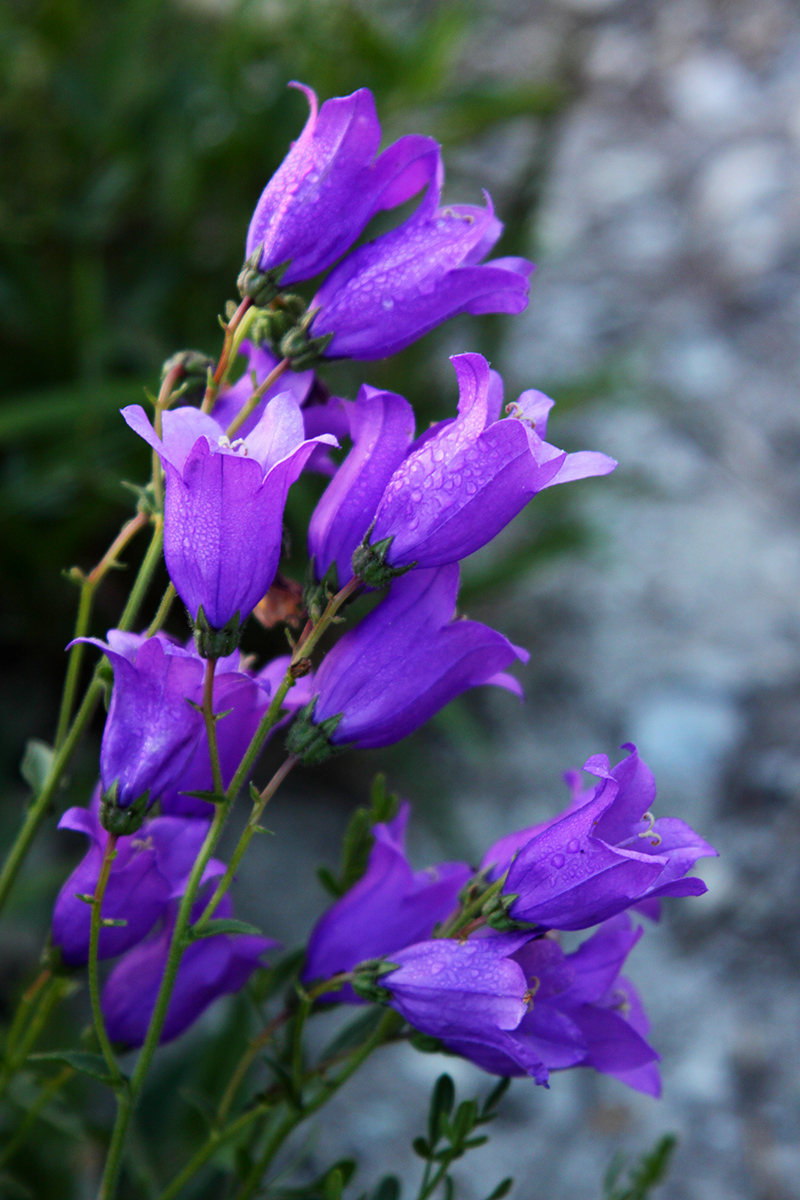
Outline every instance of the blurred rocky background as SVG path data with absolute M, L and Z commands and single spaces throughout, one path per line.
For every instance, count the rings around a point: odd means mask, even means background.
M 331 772 L 301 776 L 274 801 L 269 838 L 243 867 L 236 890 L 241 914 L 295 945 L 326 902 L 313 868 L 335 860 L 337 837 L 378 767 L 416 804 L 415 861 L 479 855 L 495 836 L 553 813 L 566 796 L 560 772 L 633 739 L 660 780 L 659 813 L 684 817 L 720 848 L 721 858 L 702 865 L 708 896 L 666 906 L 662 924 L 648 929 L 629 970 L 644 996 L 664 1063 L 664 1099 L 657 1103 L 584 1071 L 554 1077 L 550 1091 L 515 1083 L 486 1146 L 461 1171 L 463 1200 L 479 1200 L 505 1174 L 516 1176 L 518 1200 L 594 1200 L 615 1150 L 637 1154 L 668 1130 L 681 1139 L 665 1194 L 672 1200 L 789 1200 L 800 1195 L 798 969 L 800 914 L 800 407 L 797 400 L 800 251 L 800 17 L 790 0 L 503 0 L 467 5 L 258 1 L 245 6 L 14 2 L 0 16 L 7 92 L 0 100 L 5 185 L 0 212 L 0 312 L 5 328 L 0 421 L 5 592 L 1 623 L 5 692 L 0 733 L 6 791 L 3 832 L 10 837 L 24 793 L 16 770 L 26 735 L 49 736 L 74 599 L 57 570 L 98 557 L 126 510 L 118 475 L 137 479 L 147 467 L 114 413 L 155 379 L 161 358 L 181 344 L 216 348 L 214 316 L 231 294 L 247 221 L 260 189 L 304 121 L 303 100 L 282 86 L 297 76 L 327 95 L 373 86 L 387 137 L 417 129 L 445 142 L 449 199 L 476 200 L 486 185 L 508 227 L 500 252 L 530 254 L 539 264 L 525 315 L 456 323 L 364 377 L 406 392 L 428 418 L 455 400 L 446 353 L 481 348 L 506 377 L 508 398 L 533 385 L 558 399 L 549 434 L 558 445 L 602 449 L 621 460 L 617 475 L 542 495 L 494 549 L 467 563 L 464 607 L 531 649 L 523 708 L 504 695 L 470 696 L 394 751 L 336 759 Z M 311 1167 L 359 1152 L 365 1188 L 387 1170 L 418 1179 L 409 1140 L 420 1131 L 430 1082 L 446 1068 L 465 1089 L 489 1089 L 485 1076 L 461 1063 L 396 1047 L 374 1060 L 298 1147 Z M 201 1046 L 219 1048 L 244 1010 L 219 1006 L 163 1060 L 143 1115 L 142 1172 L 167 1176 L 193 1121 L 177 1090 L 202 1085 Z M 53 895 L 80 849 L 77 839 L 48 832 L 17 891 L 14 926 L 1 943 L 3 984 L 12 997 L 30 976 Z M 58 1168 L 68 1154 L 78 1179 L 91 1180 L 96 1163 L 77 1159 L 67 1119 L 14 1167 L 36 1195 L 67 1197 Z M 64 804 L 84 802 L 94 770 L 89 750 L 77 764 Z M 120 594 L 113 579 L 102 594 L 96 631 L 115 621 Z M 297 531 L 316 494 L 312 484 L 293 501 Z M 360 375 L 339 369 L 329 379 L 351 395 Z M 253 649 L 276 653 L 279 645 L 253 634 Z M 220 1196 L 219 1175 L 193 1194 Z M 172 1139 L 154 1150 L 163 1123 Z M 81 1027 L 80 997 L 69 1019 Z

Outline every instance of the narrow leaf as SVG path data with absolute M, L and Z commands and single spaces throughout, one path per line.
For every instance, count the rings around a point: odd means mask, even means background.
M 112 1081 L 104 1058 L 100 1055 L 82 1051 L 65 1050 L 34 1054 L 29 1056 L 29 1062 L 55 1062 L 67 1064 L 75 1070 L 98 1080 L 107 1085 L 111 1085 Z
M 507 1177 L 498 1185 L 485 1200 L 501 1200 L 508 1195 L 512 1188 L 514 1182 L 512 1177 Z
M 53 749 L 48 743 L 36 738 L 29 738 L 26 743 L 20 766 L 20 774 L 36 795 L 41 791 L 47 779 L 52 764 L 54 753 Z
M 443 1115 L 449 1115 L 453 1107 L 455 1096 L 455 1090 L 452 1078 L 446 1073 L 441 1075 L 435 1083 L 430 1103 L 428 1122 L 428 1138 L 431 1144 L 435 1145 L 440 1136 L 440 1120 Z
M 210 919 L 199 931 L 193 925 L 189 930 L 190 937 L 195 940 L 221 935 L 237 935 L 241 934 L 259 936 L 263 936 L 262 931 L 255 925 L 233 918 Z

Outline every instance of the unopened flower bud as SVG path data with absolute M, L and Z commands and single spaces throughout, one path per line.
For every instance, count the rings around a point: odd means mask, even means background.
M 205 383 L 209 369 L 214 369 L 214 360 L 202 352 L 194 350 L 184 350 L 173 355 L 163 363 L 161 371 L 162 380 L 173 370 L 180 368 L 181 377 L 187 377 L 196 378 Z
M 149 789 L 124 808 L 118 805 L 119 782 L 115 781 L 102 795 L 99 816 L 102 827 L 109 833 L 119 836 L 126 836 L 136 833 L 142 826 L 146 817 L 149 804 Z

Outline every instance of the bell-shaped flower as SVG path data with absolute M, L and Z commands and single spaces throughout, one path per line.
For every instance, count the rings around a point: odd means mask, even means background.
M 389 481 L 405 457 L 414 434 L 414 413 L 409 403 L 402 396 L 363 385 L 355 402 L 348 405 L 349 431 L 353 447 L 322 496 L 311 518 L 308 535 L 309 553 L 313 560 L 316 579 L 321 580 L 334 563 L 337 569 L 338 586 L 343 587 L 352 577 L 352 556 L 367 530 Z
M 701 879 L 684 876 L 698 858 L 718 853 L 685 823 L 672 817 L 655 820 L 649 811 L 656 797 L 655 780 L 631 744 L 624 747 L 630 754 L 611 770 L 606 755 L 591 757 L 583 768 L 601 780 L 578 807 L 571 806 L 561 818 L 528 831 L 518 848 L 502 842 L 485 856 L 484 865 L 497 876 L 509 851 L 512 855 L 503 889 L 507 897 L 515 897 L 507 910 L 511 918 L 554 929 L 576 930 L 600 923 L 633 905 L 655 897 L 701 895 L 708 889 Z
M 420 871 L 413 871 L 404 851 L 405 830 L 411 807 L 405 802 L 393 821 L 373 826 L 374 841 L 364 875 L 318 921 L 309 939 L 303 978 L 307 982 L 330 978 L 341 972 L 349 971 L 361 961 L 392 954 L 396 950 L 431 937 L 436 924 L 446 919 L 456 907 L 458 894 L 473 872 L 465 863 L 445 863 Z M 351 988 L 347 987 L 330 997 L 349 1002 L 360 1002 Z
M 104 795 L 113 799 L 117 808 L 126 809 L 136 802 L 152 804 L 176 782 L 188 763 L 200 739 L 204 719 L 196 707 L 202 697 L 204 664 L 197 654 L 177 645 L 163 633 L 147 638 L 110 630 L 107 642 L 93 638 L 78 639 L 100 647 L 109 660 L 114 672 L 114 685 L 101 745 L 100 770 Z
M 282 680 L 291 660 L 288 654 L 272 660 L 254 675 L 244 671 L 234 675 L 219 673 L 224 660 L 218 661 L 214 695 L 216 712 L 225 714 L 216 723 L 217 742 L 223 786 L 229 786 L 268 707 L 272 696 Z M 207 736 L 204 728 L 198 745 L 177 782 L 161 796 L 160 805 L 162 813 L 180 816 L 212 817 L 214 805 L 190 793 L 213 792 L 213 782 Z M 295 711 L 308 703 L 312 696 L 313 674 L 308 674 L 297 681 L 287 694 L 282 706 L 287 714 L 270 732 L 265 744 L 276 730 L 287 723 Z
M 540 1084 L 546 1082 L 550 1071 L 583 1066 L 617 1077 L 633 1088 L 655 1096 L 661 1092 L 656 1053 L 645 1040 L 648 1024 L 635 989 L 620 974 L 623 963 L 643 931 L 633 929 L 625 915 L 605 924 L 573 953 L 566 955 L 558 943 L 548 938 L 511 942 L 512 951 L 505 962 L 519 966 L 523 979 L 524 1014 L 515 1026 L 499 1030 L 492 1021 L 476 1027 L 472 995 L 468 979 L 468 962 L 453 951 L 445 951 L 445 970 L 452 972 L 447 1016 L 450 1032 L 436 1032 L 435 1021 L 426 1015 L 426 1025 L 404 1012 L 416 1027 L 441 1039 L 448 1048 L 487 1070 L 502 1076 L 533 1075 Z M 406 985 L 401 973 L 383 975 L 379 982 L 394 996 L 399 980 L 401 1001 Z M 494 944 L 495 937 L 471 939 L 465 944 Z M 443 955 L 428 949 L 432 964 Z M 391 960 L 402 964 L 404 956 L 395 954 Z
M 369 494 L 361 522 L 369 541 L 358 549 L 354 567 L 367 584 L 378 586 L 386 572 L 411 566 L 428 567 L 461 560 L 491 541 L 541 489 L 588 476 L 605 474 L 615 469 L 616 461 L 599 452 L 566 453 L 544 441 L 547 411 L 553 403 L 539 392 L 526 391 L 510 409 L 513 415 L 502 418 L 503 382 L 480 354 L 466 353 L 452 358 L 459 385 L 458 417 L 438 423 L 420 436 L 392 474 L 381 497 Z
M 464 313 L 520 313 L 528 303 L 528 278 L 534 265 L 523 258 L 501 258 L 479 265 L 502 233 L 502 224 L 496 219 L 488 194 L 485 208 L 472 205 L 439 206 L 443 176 L 441 161 L 420 206 L 402 225 L 351 252 L 328 276 L 309 305 L 311 339 L 330 337 L 323 356 L 330 358 L 377 359 L 393 355 L 451 317 Z
M 466 619 L 453 620 L 459 577 L 457 565 L 431 570 L 414 571 L 394 581 L 385 599 L 359 624 L 345 634 L 324 659 L 315 677 L 315 698 L 290 729 L 287 747 L 309 764 L 323 759 L 333 747 L 375 748 L 391 744 L 410 734 L 464 690 L 484 684 L 496 684 L 520 694 L 519 684 L 503 670 L 516 660 L 527 661 L 527 653 L 487 626 Z
M 156 435 L 141 406 L 130 406 L 121 412 L 128 425 L 159 453 L 166 475 L 164 546 L 169 575 L 195 623 L 200 609 L 209 629 L 221 630 L 236 618 L 243 622 L 271 585 L 280 557 L 284 508 L 289 487 L 297 479 L 314 448 L 320 444 L 335 445 L 337 440 L 328 434 L 306 440 L 301 409 L 291 394 L 275 396 L 248 437 L 230 442 L 214 417 L 188 406 L 163 413 L 163 440 Z
M 160 1039 L 162 1044 L 180 1036 L 218 997 L 239 991 L 258 967 L 263 966 L 262 954 L 280 944 L 269 938 L 247 934 L 219 934 L 194 941 L 183 953 Z M 132 1047 L 140 1046 L 144 1042 L 165 969 L 179 902 L 173 901 L 167 912 L 163 928 L 123 956 L 110 973 L 102 993 L 101 1004 L 110 1040 Z M 233 905 L 227 894 L 217 908 L 216 918 L 232 917 Z M 193 908 L 192 920 L 199 919 L 208 898 L 205 894 Z
M 381 133 L 372 93 L 363 87 L 349 96 L 327 99 L 318 110 L 317 97 L 309 87 L 292 83 L 306 94 L 311 110 L 307 124 L 260 197 L 247 232 L 247 258 L 260 249 L 259 267 L 262 272 L 274 271 L 282 286 L 310 278 L 329 267 L 352 245 L 375 214 L 406 202 L 431 179 L 438 161 L 438 145 L 430 139 L 417 135 L 404 136 L 378 156 Z
M 99 958 L 104 959 L 124 953 L 143 939 L 163 914 L 170 900 L 182 893 L 208 828 L 207 821 L 170 816 L 148 819 L 135 835 L 119 837 L 101 908 L 102 918 L 124 921 L 123 925 L 102 928 L 99 937 Z M 94 895 L 108 838 L 99 820 L 100 793 L 98 789 L 89 808 L 72 807 L 63 814 L 58 826 L 85 834 L 91 841 L 90 849 L 61 889 L 55 903 L 52 926 L 53 943 L 60 948 L 64 962 L 76 966 L 88 961 L 92 906 L 77 897 Z

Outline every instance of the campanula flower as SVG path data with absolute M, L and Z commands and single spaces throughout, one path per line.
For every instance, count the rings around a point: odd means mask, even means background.
M 438 164 L 438 145 L 430 139 L 417 135 L 404 136 L 378 156 L 381 133 L 372 93 L 364 87 L 348 96 L 329 99 L 318 108 L 317 96 L 309 87 L 293 82 L 307 97 L 311 110 L 306 126 L 260 197 L 247 232 L 246 257 L 260 250 L 258 266 L 262 272 L 274 271 L 282 286 L 310 278 L 330 266 L 352 245 L 375 214 L 408 201 L 430 180 Z
M 185 950 L 179 968 L 160 1039 L 161 1043 L 171 1041 L 182 1033 L 219 997 L 239 991 L 262 962 L 262 954 L 280 944 L 269 938 L 246 934 L 227 935 L 219 934 L 195 941 Z M 135 1048 L 144 1042 L 165 968 L 178 907 L 177 899 L 169 907 L 163 928 L 123 956 L 110 973 L 102 993 L 101 1002 L 109 1038 Z M 227 894 L 217 907 L 216 918 L 229 918 L 233 911 L 232 902 Z M 199 919 L 208 898 L 205 894 L 194 906 L 192 920 Z
M 376 359 L 393 355 L 451 317 L 462 313 L 521 312 L 528 303 L 528 278 L 534 265 L 523 258 L 499 258 L 481 265 L 481 260 L 492 248 L 502 232 L 502 223 L 496 218 L 488 194 L 485 208 L 472 205 L 439 206 L 444 171 L 438 156 L 436 172 L 418 209 L 400 226 L 351 252 L 327 277 L 309 305 L 311 339 L 330 338 L 322 353 L 328 358 Z
M 718 853 L 684 822 L 673 818 L 654 819 L 649 811 L 657 795 L 653 776 L 632 745 L 626 745 L 629 755 L 611 770 L 606 755 L 591 757 L 583 768 L 600 779 L 577 808 L 572 806 L 561 818 L 529 832 L 518 849 L 505 840 L 486 854 L 483 865 L 497 877 L 511 854 L 503 893 L 516 897 L 507 909 L 511 918 L 554 929 L 575 930 L 594 925 L 637 903 L 662 896 L 701 895 L 708 889 L 698 877 L 683 878 L 698 858 Z
M 318 444 L 336 445 L 330 433 L 306 440 L 301 409 L 291 394 L 283 393 L 270 401 L 257 425 L 246 438 L 229 442 L 216 418 L 188 406 L 163 413 L 163 440 L 157 436 L 140 405 L 121 410 L 128 425 L 159 453 L 166 475 L 164 542 L 166 563 L 172 581 L 195 623 L 201 608 L 204 621 L 211 630 L 221 630 L 236 619 L 242 623 L 271 585 L 280 558 L 284 506 L 290 485 L 297 479 L 312 452 Z
M 382 956 L 431 936 L 437 923 L 446 919 L 456 907 L 458 894 L 471 875 L 471 868 L 465 863 L 444 863 L 426 870 L 413 871 L 404 851 L 405 830 L 411 807 L 405 802 L 392 822 L 376 824 L 372 830 L 375 839 L 364 876 L 318 920 L 309 940 L 303 977 L 307 982 L 330 978 L 339 972 L 348 971 L 363 960 Z M 359 1002 L 349 987 L 331 995 L 334 999 Z
M 333 747 L 357 746 L 368 749 L 388 745 L 410 734 L 464 690 L 484 684 L 496 684 L 520 694 L 519 684 L 503 670 L 516 660 L 527 661 L 527 653 L 490 628 L 469 620 L 453 620 L 459 577 L 457 564 L 436 569 L 415 571 L 394 581 L 383 601 L 354 628 L 347 632 L 324 659 L 315 677 L 315 698 L 290 730 L 287 747 L 308 762 L 321 761 Z
M 206 821 L 172 816 L 161 816 L 147 820 L 135 835 L 119 837 L 102 904 L 102 917 L 125 920 L 126 925 L 102 928 L 99 939 L 99 957 L 103 959 L 124 953 L 143 939 L 162 915 L 170 900 L 181 894 L 208 829 Z M 90 808 L 72 807 L 63 814 L 58 827 L 83 832 L 91 841 L 90 849 L 63 886 L 55 903 L 52 928 L 54 943 L 60 947 L 64 961 L 71 965 L 82 965 L 88 960 L 91 916 L 91 907 L 76 895 L 94 895 L 108 838 L 99 820 L 100 792 L 98 788 Z
M 375 487 L 365 491 L 362 527 L 369 540 L 358 550 L 353 566 L 368 585 L 379 585 L 387 571 L 417 566 L 428 567 L 459 561 L 491 541 L 542 488 L 614 470 L 616 461 L 599 452 L 566 453 L 544 441 L 547 414 L 553 402 L 539 392 L 525 391 L 510 408 L 512 415 L 502 418 L 503 384 L 482 355 L 470 353 L 452 357 L 459 385 L 458 416 L 439 423 L 421 435 L 400 462 L 380 495 Z M 345 471 L 351 456 L 374 457 L 383 452 L 379 439 L 368 452 L 356 445 L 341 468 Z M 327 492 L 320 505 L 326 510 Z M 362 466 L 357 483 L 366 472 Z

